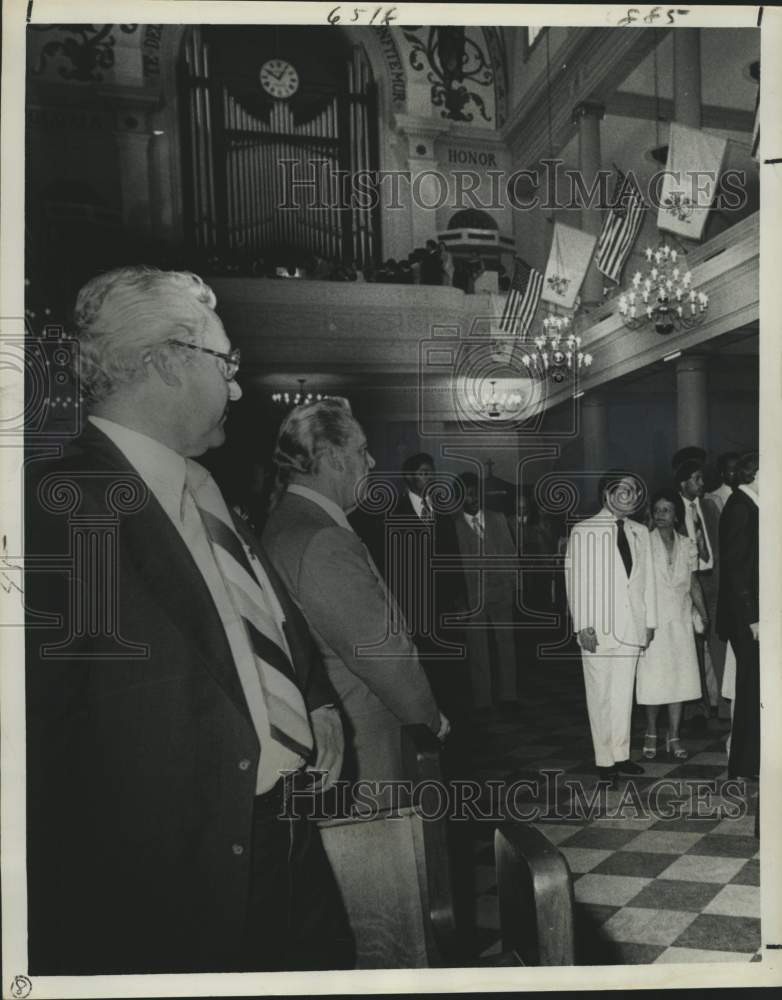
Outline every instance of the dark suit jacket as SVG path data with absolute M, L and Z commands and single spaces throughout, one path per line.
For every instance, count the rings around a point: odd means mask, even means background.
M 40 974 L 141 973 L 228 970 L 241 939 L 249 891 L 251 826 L 260 748 L 221 622 L 203 578 L 169 518 L 113 443 L 91 425 L 59 463 L 41 468 L 34 462 L 26 496 L 28 866 L 30 971 Z M 106 487 L 120 485 L 113 497 L 127 508 L 132 491 L 140 498 L 133 511 L 113 515 L 117 541 L 111 546 L 117 576 L 105 584 L 69 537 L 68 515 L 44 511 L 41 496 L 55 502 L 72 500 L 82 524 L 100 530 L 107 522 Z M 287 619 L 286 632 L 296 670 L 310 710 L 335 699 L 306 626 L 259 549 Z M 78 559 L 76 573 L 89 588 L 90 600 L 76 606 L 69 603 L 66 573 L 36 571 L 36 559 L 49 564 L 55 558 Z M 115 601 L 114 637 L 90 628 L 89 610 L 107 594 Z M 60 615 L 60 624 L 41 624 L 34 611 Z M 122 641 L 143 648 L 141 658 L 122 646 Z
M 446 566 L 442 566 L 436 571 L 426 564 L 411 565 L 407 561 L 411 549 L 394 549 L 393 554 L 399 562 L 392 573 L 390 566 L 385 566 L 386 578 L 400 605 L 407 614 L 410 601 L 417 602 L 420 594 L 434 593 L 434 620 L 436 624 L 435 635 L 445 642 L 460 642 L 454 628 L 442 625 L 443 616 L 467 608 L 466 590 L 453 516 L 435 513 L 432 555 L 436 557 L 446 557 Z M 414 640 L 422 656 L 442 656 L 441 646 L 417 626 L 421 620 L 416 604 L 416 612 L 408 614 Z M 390 517 L 392 521 L 409 518 L 412 525 L 423 524 L 414 509 L 406 491 L 399 499 Z M 414 546 L 416 557 L 421 555 L 420 546 Z M 412 586 L 413 592 L 403 590 Z
M 721 514 L 719 528 L 720 570 L 720 585 L 717 609 L 717 629 L 721 638 L 728 639 L 748 633 L 749 625 L 759 620 L 759 518 L 757 504 L 738 488 L 726 502 Z
M 482 541 L 461 513 L 455 517 L 455 528 L 461 556 L 488 556 L 484 567 L 472 570 L 465 570 L 464 575 L 470 610 L 477 607 L 481 594 L 486 605 L 513 605 L 518 584 L 511 570 L 491 570 L 491 556 L 516 556 L 517 552 L 506 518 L 496 511 L 483 510 L 484 536 Z
M 264 546 L 312 629 L 348 723 L 349 747 L 347 776 L 376 781 L 402 777 L 401 725 L 422 722 L 436 732 L 439 728 L 439 712 L 415 648 L 403 628 L 395 633 L 389 626 L 392 597 L 370 566 L 365 548 L 355 532 L 338 525 L 318 504 L 303 496 L 286 492 L 269 516 L 263 534 Z

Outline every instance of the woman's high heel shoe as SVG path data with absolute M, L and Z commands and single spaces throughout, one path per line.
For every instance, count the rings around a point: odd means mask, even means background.
M 642 750 L 643 757 L 647 760 L 654 760 L 657 753 L 657 735 L 646 733 L 644 737 L 644 742 Z
M 666 750 L 670 756 L 679 761 L 688 759 L 688 751 L 681 746 L 681 742 L 679 737 L 666 737 Z

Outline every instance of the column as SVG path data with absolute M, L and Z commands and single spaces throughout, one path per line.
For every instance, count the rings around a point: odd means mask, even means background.
M 674 120 L 678 123 L 694 128 L 701 128 L 701 70 L 700 47 L 700 28 L 678 28 L 672 32 L 674 53 Z
M 707 390 L 708 362 L 706 356 L 692 355 L 679 358 L 676 363 L 677 403 L 677 449 L 691 445 L 707 447 L 708 433 L 708 399 Z
M 583 446 L 583 467 L 585 472 L 601 473 L 606 470 L 608 463 L 608 425 L 606 399 L 601 393 L 588 393 L 580 400 L 581 410 L 581 431 Z
M 396 115 L 397 127 L 405 133 L 408 145 L 407 164 L 411 177 L 409 196 L 410 223 L 412 240 L 404 255 L 418 246 L 424 246 L 427 239 L 436 239 L 438 228 L 438 214 L 449 201 L 447 180 L 435 156 L 435 141 L 448 130 L 436 123 L 422 121 L 419 117 Z M 404 200 L 407 185 L 403 185 L 402 190 Z
M 602 166 L 600 142 L 600 122 L 604 114 L 604 106 L 596 102 L 584 101 L 574 107 L 572 118 L 578 124 L 579 146 L 579 169 L 586 191 L 591 190 Z M 603 277 L 596 268 L 593 259 L 588 268 L 581 291 L 581 299 L 586 304 L 602 302 Z M 602 226 L 602 209 L 597 192 L 590 202 L 581 208 L 581 229 L 598 237 Z
M 173 174 L 171 159 L 171 145 L 170 136 L 166 127 L 166 121 L 162 114 L 151 115 L 149 124 L 151 132 L 147 153 L 148 157 L 149 187 L 151 226 L 156 235 L 163 238 L 171 235 L 173 224 L 173 206 L 174 202 L 172 178 Z
M 145 131 L 123 131 L 115 132 L 118 155 L 118 163 L 122 200 L 122 216 L 124 224 L 131 230 L 146 230 L 150 222 L 150 192 L 148 158 L 150 135 Z

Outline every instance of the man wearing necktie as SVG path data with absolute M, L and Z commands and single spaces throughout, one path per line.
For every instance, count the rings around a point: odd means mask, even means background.
M 718 539 L 719 511 L 713 501 L 704 497 L 703 463 L 696 458 L 683 462 L 676 471 L 675 478 L 685 509 L 684 527 L 688 536 L 696 543 L 698 551 L 698 576 L 703 592 L 709 619 L 713 623 L 716 619 L 716 609 L 719 590 L 719 550 Z M 721 687 L 725 658 L 725 644 L 712 625 L 707 636 L 696 636 L 696 640 L 702 685 L 702 707 L 706 717 L 716 717 L 719 711 Z
M 569 538 L 566 555 L 566 588 L 574 629 L 582 654 L 587 706 L 598 774 L 612 781 L 617 773 L 641 774 L 644 768 L 629 760 L 633 693 L 638 657 L 653 639 L 657 621 L 657 605 L 648 529 L 630 518 L 639 505 L 640 490 L 636 478 L 618 471 L 604 475 L 598 485 L 602 508 L 598 514 L 575 525 Z
M 392 513 L 386 517 L 386 529 L 401 535 L 412 535 L 412 543 L 395 546 L 393 565 L 386 564 L 383 569 L 386 580 L 406 618 L 409 634 L 416 647 L 438 704 L 453 724 L 455 730 L 447 748 L 452 754 L 460 741 L 469 706 L 469 684 L 466 658 L 463 652 L 463 637 L 457 628 L 444 624 L 447 616 L 464 610 L 466 606 L 464 583 L 453 515 L 438 510 L 432 487 L 435 472 L 433 456 L 420 452 L 405 459 L 401 470 L 405 488 L 399 497 Z M 439 567 L 434 569 L 433 558 L 439 561 Z
M 286 801 L 313 768 L 325 772 L 324 788 L 338 778 L 344 741 L 333 691 L 304 621 L 260 548 L 231 515 L 216 483 L 195 458 L 223 443 L 228 405 L 242 396 L 235 378 L 240 363 L 215 312 L 215 294 L 194 274 L 128 266 L 95 278 L 80 291 L 75 308 L 82 390 L 90 401 L 90 417 L 83 433 L 56 464 L 32 462 L 27 494 L 27 599 L 31 614 L 27 635 L 28 906 L 30 971 L 39 974 L 179 973 L 350 967 L 353 947 L 341 901 L 315 826 L 286 814 Z M 36 572 L 38 563 L 58 559 L 59 572 Z
M 420 722 L 444 740 L 450 725 L 440 712 L 398 609 L 369 553 L 348 520 L 347 513 L 357 505 L 359 484 L 374 466 L 364 434 L 345 400 L 327 399 L 294 408 L 280 427 L 274 458 L 283 491 L 267 520 L 262 539 L 270 557 L 310 626 L 345 715 L 347 734 L 345 778 L 378 783 L 402 778 L 401 726 Z
M 464 568 L 469 617 L 465 623 L 465 633 L 472 686 L 473 706 L 478 712 L 489 709 L 495 704 L 508 713 L 518 710 L 517 663 L 514 623 L 518 576 L 511 568 L 491 570 L 491 562 L 499 557 L 514 558 L 517 553 L 506 519 L 502 514 L 485 509 L 481 499 L 482 482 L 475 473 L 466 472 L 459 475 L 465 491 L 461 514 L 456 516 L 456 530 L 460 553 L 463 559 L 481 559 L 481 564 L 472 569 Z

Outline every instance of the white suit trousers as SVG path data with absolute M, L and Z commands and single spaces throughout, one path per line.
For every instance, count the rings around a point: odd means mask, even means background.
M 623 651 L 616 650 L 613 655 L 592 654 L 582 651 L 587 706 L 596 764 L 601 767 L 611 767 L 614 763 L 629 760 L 633 697 L 637 663 L 640 650 L 631 647 Z

